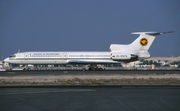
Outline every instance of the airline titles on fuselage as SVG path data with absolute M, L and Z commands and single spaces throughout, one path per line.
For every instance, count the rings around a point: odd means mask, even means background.
M 88 53 L 90 54 L 84 53 L 86 54 L 80 53 L 73 53 L 63 52 L 61 53 L 26 53 L 25 56 L 29 58 L 30 56 L 30 58 L 34 58 L 38 57 L 37 58 L 41 57 L 45 57 L 45 58 L 49 57 L 53 57 L 57 58 L 55 57 L 60 58 L 84 58 L 82 57 L 88 58 L 92 58 L 97 57 L 95 58 L 99 57 L 110 58 L 111 57 L 111 53 Z

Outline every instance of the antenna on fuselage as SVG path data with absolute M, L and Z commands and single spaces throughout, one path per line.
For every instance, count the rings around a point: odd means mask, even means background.
M 19 48 L 18 53 L 20 53 L 20 49 Z

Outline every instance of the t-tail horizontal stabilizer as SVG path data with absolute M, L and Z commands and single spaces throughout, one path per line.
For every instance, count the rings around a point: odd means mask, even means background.
M 160 35 L 168 33 L 173 33 L 175 31 L 168 31 L 166 32 L 134 32 L 131 34 L 145 34 L 153 36 Z

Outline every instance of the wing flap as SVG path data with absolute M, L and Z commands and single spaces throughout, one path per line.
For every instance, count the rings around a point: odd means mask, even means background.
M 120 62 L 109 60 L 68 60 L 67 63 L 72 64 L 97 64 L 100 63 L 98 64 L 105 63 L 118 63 Z

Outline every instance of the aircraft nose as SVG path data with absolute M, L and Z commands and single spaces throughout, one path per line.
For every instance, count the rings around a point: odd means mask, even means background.
M 4 59 L 4 62 L 9 62 L 9 58 L 5 58 L 7 59 Z

